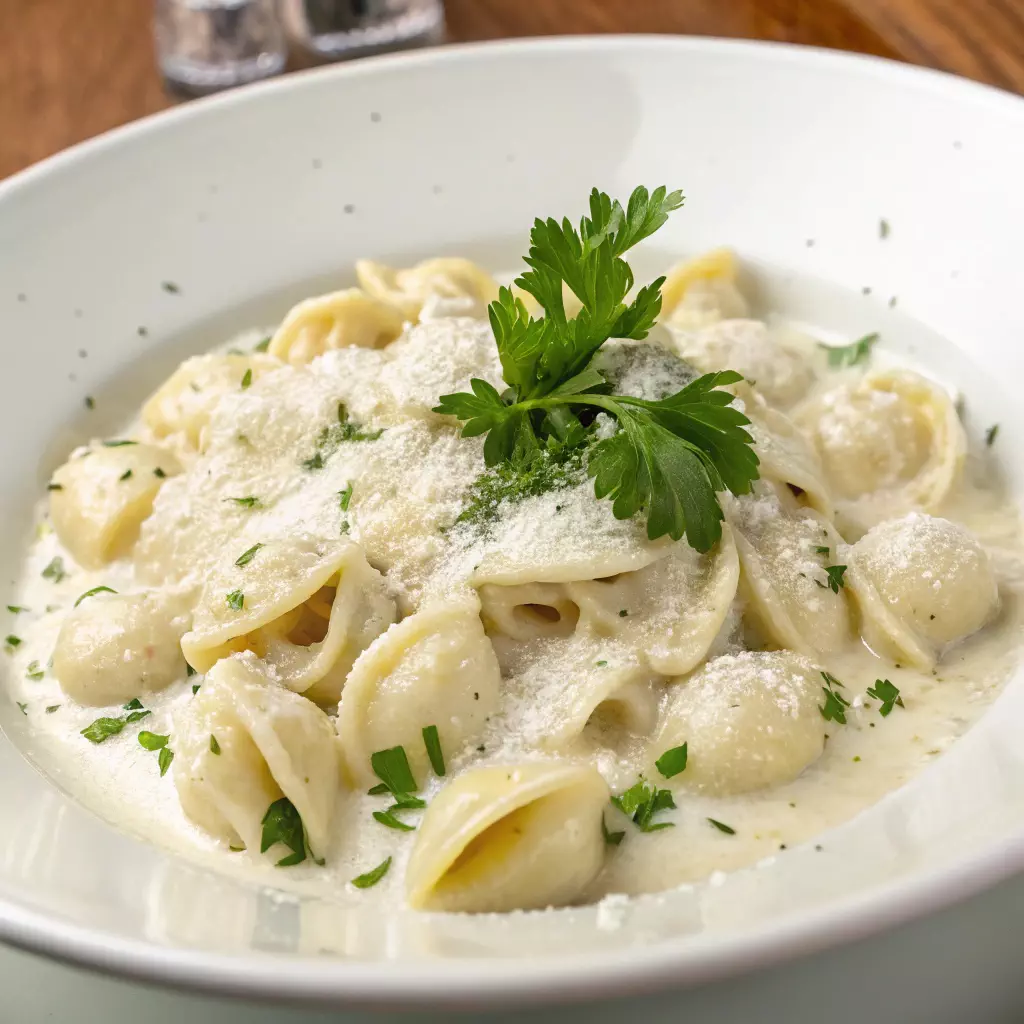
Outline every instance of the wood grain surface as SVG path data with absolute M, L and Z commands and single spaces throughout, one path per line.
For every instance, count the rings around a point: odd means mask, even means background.
M 855 50 L 939 68 L 1024 93 L 1024 0 L 446 0 L 448 38 L 457 41 L 557 34 L 630 32 L 683 33 L 778 40 Z M 150 0 L 0 0 L 0 178 L 83 139 L 173 104 L 164 91 L 154 59 Z

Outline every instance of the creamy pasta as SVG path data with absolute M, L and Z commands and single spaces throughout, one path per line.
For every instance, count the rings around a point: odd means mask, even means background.
M 1013 665 L 1020 615 L 1018 515 L 986 475 L 987 452 L 970 446 L 949 391 L 863 342 L 830 352 L 806 332 L 755 319 L 734 254 L 721 249 L 669 271 L 659 323 L 645 341 L 609 340 L 594 363 L 617 393 L 657 402 L 705 373 L 732 368 L 746 379 L 727 385 L 761 461 L 749 493 L 721 493 L 722 536 L 705 552 L 665 535 L 650 540 L 642 514 L 618 519 L 587 473 L 587 445 L 619 428 L 598 414 L 586 439 L 526 471 L 487 469 L 483 437 L 465 436 L 437 402 L 478 379 L 503 392 L 503 368 L 486 313 L 499 284 L 467 259 L 435 258 L 403 270 L 361 260 L 356 287 L 300 302 L 263 344 L 191 357 L 148 400 L 119 437 L 90 440 L 54 472 L 9 626 L 10 690 L 39 736 L 78 768 L 79 796 L 138 832 L 280 884 L 437 911 L 499 912 L 559 906 L 679 885 L 811 841 L 909 778 L 952 742 L 996 693 Z

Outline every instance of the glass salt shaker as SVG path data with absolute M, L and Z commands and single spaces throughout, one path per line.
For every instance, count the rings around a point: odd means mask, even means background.
M 284 19 L 289 35 L 308 57 L 322 61 L 339 60 L 405 48 L 428 45 L 441 41 L 444 33 L 444 10 L 442 0 L 282 0 Z
M 175 92 L 189 96 L 204 95 L 278 75 L 284 68 L 288 57 L 287 42 L 275 0 L 156 0 L 154 26 L 158 62 L 168 88 Z

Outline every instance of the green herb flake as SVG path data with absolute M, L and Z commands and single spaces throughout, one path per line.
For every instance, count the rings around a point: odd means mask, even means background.
M 74 607 L 77 607 L 86 599 L 100 593 L 105 593 L 117 594 L 117 591 L 105 585 L 101 585 L 90 589 L 81 594 L 74 603 Z
M 156 751 L 166 746 L 169 741 L 169 735 L 163 735 L 143 730 L 138 733 L 137 739 L 140 746 L 149 751 Z
M 997 437 L 999 430 L 999 424 L 997 423 L 988 428 L 985 433 L 985 441 L 986 447 L 991 447 L 994 443 Z
M 160 467 L 156 467 L 153 471 L 153 475 L 161 479 L 166 478 L 166 474 L 164 470 Z
M 244 593 L 239 590 L 234 590 L 226 595 L 226 603 L 232 610 L 239 611 L 243 609 L 244 605 Z
M 45 670 L 40 668 L 40 664 L 37 660 L 33 660 L 28 664 L 26 671 L 26 678 L 32 681 L 38 681 L 44 678 L 45 674 Z
M 192 684 L 191 691 L 193 696 L 200 690 L 201 684 Z
M 636 784 L 621 794 L 611 798 L 612 804 L 629 817 L 641 832 L 652 832 L 674 826 L 674 822 L 652 822 L 653 817 L 661 811 L 676 808 L 671 791 L 650 785 L 641 777 Z
M 121 732 L 125 725 L 125 719 L 121 717 L 102 717 L 95 720 L 88 726 L 81 730 L 81 734 L 93 744 L 100 744 L 112 736 Z
M 610 831 L 607 826 L 604 816 L 602 814 L 601 823 L 602 835 L 606 846 L 619 846 L 625 836 L 625 831 Z
M 9 651 L 14 649 L 21 645 L 22 641 L 17 635 L 10 634 L 5 637 L 5 644 Z
M 244 552 L 236 559 L 234 564 L 239 567 L 243 567 L 251 562 L 257 553 L 264 545 L 261 543 L 256 543 Z
M 835 691 L 835 687 L 842 687 L 842 683 L 829 673 L 822 670 L 821 675 L 825 683 L 822 690 L 825 695 L 825 705 L 819 705 L 819 710 L 826 721 L 835 721 L 840 724 L 847 725 L 846 710 L 851 704 L 842 695 Z
M 344 442 L 374 441 L 381 436 L 382 430 L 367 431 L 350 421 L 345 403 L 339 403 L 337 411 L 337 422 L 322 428 L 315 442 L 315 450 L 313 455 L 301 463 L 304 469 L 315 471 L 323 468 L 326 460 L 338 450 Z
M 90 396 L 85 396 L 84 403 L 87 409 L 91 410 L 95 408 L 95 400 Z
M 124 718 L 125 724 L 131 724 L 149 716 L 152 712 L 148 709 L 144 709 L 131 712 Z
M 889 237 L 891 228 L 887 219 L 881 218 L 879 221 L 879 237 L 881 240 L 885 240 Z
M 867 689 L 867 694 L 876 700 L 880 702 L 879 712 L 882 717 L 888 717 L 895 706 L 905 707 L 899 688 L 887 679 L 876 679 L 874 686 Z
M 67 575 L 64 565 L 63 560 L 60 556 L 55 556 L 43 570 L 41 574 L 42 578 L 50 580 L 55 583 L 60 583 Z
M 730 835 L 736 835 L 736 830 L 730 826 L 718 820 L 708 817 L 707 820 L 711 825 L 723 833 Z
M 409 825 L 394 817 L 393 813 L 386 811 L 375 811 L 371 814 L 375 820 L 389 828 L 402 831 L 415 831 L 415 826 Z
M 835 369 L 855 366 L 869 359 L 872 349 L 879 339 L 878 332 L 866 335 L 846 346 L 822 346 L 827 351 L 828 364 L 830 368 Z
M 118 439 L 113 439 L 111 440 L 105 440 L 101 443 L 104 447 L 113 448 L 128 446 L 133 446 L 138 444 L 138 442 L 134 440 Z
M 119 477 L 119 481 L 123 481 L 127 480 L 131 478 L 133 474 L 132 468 L 129 468 Z
M 272 340 L 272 335 L 267 335 L 254 346 L 253 352 L 261 353 L 267 351 Z
M 16 702 L 17 705 L 22 714 L 27 716 L 27 709 L 28 705 L 26 703 L 20 702 Z
M 63 485 L 53 482 L 49 482 L 46 488 L 48 492 L 63 491 Z
M 179 294 L 181 290 L 177 283 L 170 281 L 163 281 L 161 284 L 162 289 L 169 294 Z
M 438 731 L 436 725 L 431 725 L 422 729 L 422 736 L 430 763 L 435 775 L 442 778 L 446 775 L 446 769 Z
M 233 497 L 225 498 L 224 501 L 234 503 L 242 507 L 249 508 L 258 508 L 262 507 L 260 499 L 254 496 L 246 496 L 244 497 Z
M 830 546 L 815 546 L 814 550 L 818 554 L 823 556 L 828 557 L 830 553 Z
M 265 853 L 274 845 L 281 844 L 293 851 L 275 863 L 277 867 L 293 866 L 305 860 L 307 855 L 307 847 L 304 828 L 298 810 L 285 796 L 270 805 L 262 821 L 262 831 L 260 852 Z
M 655 765 L 661 775 L 667 779 L 674 777 L 685 770 L 687 763 L 688 750 L 687 743 L 683 744 L 665 751 L 656 761 Z
M 247 368 L 241 380 L 240 386 L 242 390 L 246 390 L 251 386 L 252 380 L 252 372 L 251 368 Z
M 392 857 L 389 856 L 380 864 L 371 870 L 358 876 L 351 880 L 351 884 L 357 888 L 362 889 L 373 887 L 387 874 L 392 862 Z
M 162 778 L 169 768 L 175 756 L 173 751 L 168 745 L 159 750 L 158 761 L 159 774 Z
M 412 773 L 404 747 L 398 746 L 376 752 L 371 755 L 371 769 L 392 794 L 399 795 L 414 793 L 419 789 Z
M 122 705 L 122 709 L 128 711 L 139 710 L 143 708 L 143 705 L 139 698 L 132 698 L 130 701 Z
M 13 614 L 18 614 L 30 611 L 28 607 L 24 606 L 10 605 L 6 605 L 7 611 Z
M 45 714 L 52 714 L 59 710 L 61 705 L 55 704 L 56 705 L 45 706 Z
M 210 734 L 210 738 L 209 747 L 212 754 L 219 756 L 221 755 L 221 748 L 214 734 Z
M 832 565 L 824 568 L 828 578 L 828 588 L 838 595 L 839 590 L 845 586 L 844 575 L 847 569 L 847 565 Z
M 350 481 L 343 490 L 338 492 L 339 504 L 341 511 L 348 512 L 353 490 L 353 485 Z

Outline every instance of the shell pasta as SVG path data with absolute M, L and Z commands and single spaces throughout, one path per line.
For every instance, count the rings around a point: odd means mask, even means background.
M 984 472 L 991 454 L 970 441 L 948 389 L 865 343 L 834 350 L 757 308 L 736 254 L 718 249 L 670 270 L 657 322 L 622 327 L 563 392 L 541 388 L 546 362 L 512 396 L 509 347 L 494 344 L 507 315 L 547 338 L 541 304 L 465 258 L 442 257 L 399 269 L 366 259 L 353 268 L 358 285 L 299 302 L 258 346 L 193 356 L 153 393 L 118 437 L 92 439 L 53 472 L 8 636 L 11 691 L 39 735 L 78 760 L 83 797 L 115 785 L 151 834 L 279 886 L 319 887 L 345 898 L 438 912 L 502 912 L 560 907 L 693 882 L 812 840 L 924 766 L 998 690 L 1020 618 L 1017 585 L 998 560 L 1019 549 L 1016 514 Z M 572 318 L 587 299 L 551 288 L 548 317 Z M 442 397 L 462 399 L 494 427 L 452 413 Z M 630 463 L 632 443 L 664 460 Z M 730 457 L 724 424 L 743 442 Z

